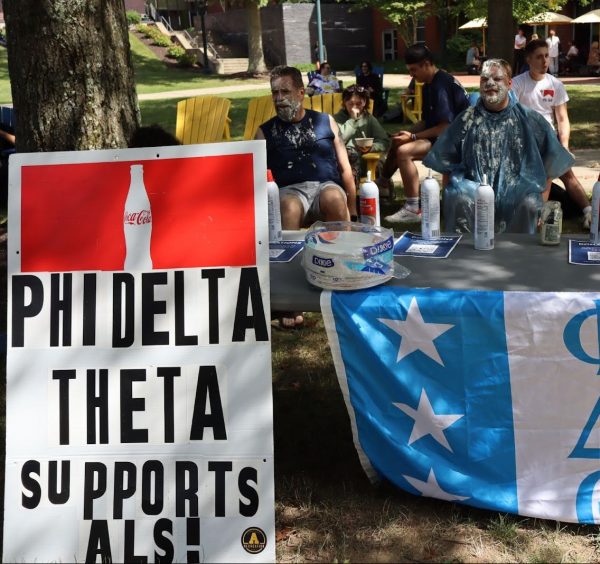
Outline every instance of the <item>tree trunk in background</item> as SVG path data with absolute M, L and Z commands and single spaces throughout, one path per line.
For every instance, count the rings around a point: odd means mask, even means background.
M 260 15 L 260 8 L 259 3 L 255 0 L 247 0 L 245 4 L 248 21 L 248 54 L 249 58 L 248 67 L 248 73 L 263 73 L 267 71 L 264 57 L 262 39 L 262 29 Z
M 7 30 L 8 58 L 13 102 L 17 119 L 16 129 L 17 151 L 22 152 L 99 149 L 126 147 L 128 139 L 139 124 L 139 110 L 137 102 L 124 4 L 123 0 L 4 0 L 3 4 Z
M 505 60 L 512 66 L 513 61 L 514 39 L 516 32 L 515 23 L 513 19 L 513 4 L 512 0 L 488 0 L 488 26 L 487 31 L 488 45 L 486 51 L 487 58 L 501 58 Z

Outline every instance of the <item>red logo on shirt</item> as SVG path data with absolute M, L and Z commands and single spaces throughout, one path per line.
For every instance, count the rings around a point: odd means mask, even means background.
M 554 95 L 554 90 L 552 89 L 543 89 L 542 92 L 542 96 L 544 97 L 548 95 L 548 96 L 553 97 Z

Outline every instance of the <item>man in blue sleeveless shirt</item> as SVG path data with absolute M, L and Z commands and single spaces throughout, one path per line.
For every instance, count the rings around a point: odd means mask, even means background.
M 304 86 L 300 71 L 292 67 L 280 66 L 272 70 L 271 77 L 272 96 L 277 115 L 260 126 L 254 138 L 267 140 L 267 165 L 280 189 L 280 201 L 283 229 L 299 229 L 307 216 L 328 221 L 348 220 L 356 216 L 356 189 L 346 149 L 335 120 L 328 114 L 303 108 Z

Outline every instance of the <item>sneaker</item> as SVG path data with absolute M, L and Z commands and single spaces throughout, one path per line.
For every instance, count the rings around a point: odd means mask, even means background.
M 405 206 L 399 210 L 395 213 L 384 218 L 386 222 L 393 223 L 421 223 L 421 211 L 416 212 L 412 211 Z

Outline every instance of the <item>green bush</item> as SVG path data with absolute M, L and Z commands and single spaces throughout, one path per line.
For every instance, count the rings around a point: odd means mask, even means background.
M 159 32 L 157 34 L 153 34 L 151 39 L 153 44 L 162 47 L 169 47 L 173 44 L 170 38 L 165 36 Z
M 127 20 L 129 25 L 136 25 L 140 23 L 141 21 L 141 14 L 138 12 L 134 10 L 128 10 L 126 13 Z
M 447 57 L 449 66 L 461 68 L 462 69 L 465 65 L 466 54 L 471 45 L 472 41 L 475 40 L 481 49 L 481 33 L 477 31 L 471 31 L 469 32 L 461 32 L 457 33 L 447 41 L 446 45 L 447 51 Z
M 167 50 L 166 57 L 174 59 L 178 59 L 186 53 L 185 49 L 183 47 L 176 45 L 171 45 Z
M 179 66 L 184 67 L 193 67 L 196 62 L 196 57 L 194 54 L 185 52 L 180 56 L 176 58 Z
M 138 24 L 135 28 L 137 32 L 142 34 L 147 37 L 151 37 L 151 28 L 149 25 L 145 24 Z

